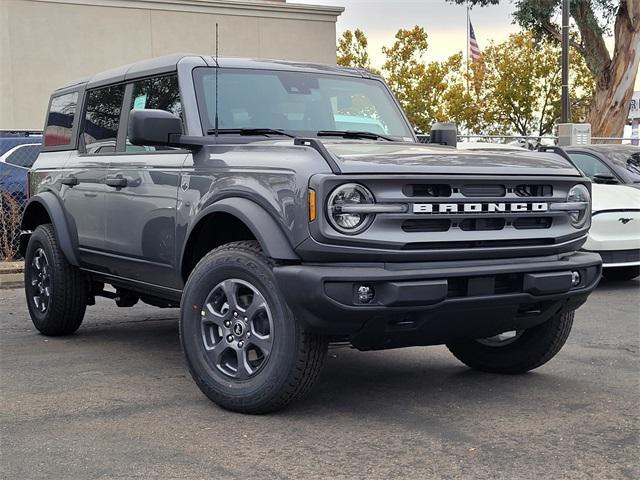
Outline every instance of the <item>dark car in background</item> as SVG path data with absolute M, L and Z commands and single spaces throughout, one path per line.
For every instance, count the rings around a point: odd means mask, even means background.
M 0 130 L 0 157 L 16 146 L 21 144 L 42 143 L 42 137 L 41 132 L 37 131 L 25 130 L 20 131 Z
M 640 147 L 626 144 L 597 144 L 585 146 L 571 146 L 564 149 L 576 166 L 587 176 L 597 183 L 616 184 L 625 184 L 640 188 Z
M 40 152 L 41 147 L 40 143 L 27 143 L 14 146 L 0 156 L 0 258 L 10 260 L 17 258 L 19 254 L 19 235 L 20 220 L 28 195 L 28 171 L 33 165 Z M 41 137 L 19 137 L 20 140 L 27 138 L 32 142 L 39 141 Z

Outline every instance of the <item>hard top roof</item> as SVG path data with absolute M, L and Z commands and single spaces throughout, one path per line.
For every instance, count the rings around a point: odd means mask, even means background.
M 60 87 L 56 91 L 64 90 L 74 87 L 83 86 L 90 88 L 132 79 L 176 71 L 179 61 L 190 58 L 204 66 L 216 67 L 216 62 L 213 56 L 209 55 L 187 54 L 174 54 L 145 60 L 112 69 L 68 83 Z M 342 75 L 359 76 L 375 76 L 363 69 L 342 67 L 337 66 L 280 60 L 258 59 L 231 57 L 218 57 L 218 63 L 219 67 L 232 68 L 259 69 L 297 71 Z

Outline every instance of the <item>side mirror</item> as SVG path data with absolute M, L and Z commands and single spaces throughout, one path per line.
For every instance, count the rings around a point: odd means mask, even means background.
M 593 181 L 598 184 L 617 184 L 619 183 L 617 179 L 612 175 L 608 174 L 597 174 L 593 176 Z
M 169 112 L 162 110 L 151 109 L 147 110 L 135 109 L 130 112 L 128 127 L 128 136 L 131 143 L 135 145 L 158 146 L 178 146 L 176 143 L 183 133 L 181 118 Z

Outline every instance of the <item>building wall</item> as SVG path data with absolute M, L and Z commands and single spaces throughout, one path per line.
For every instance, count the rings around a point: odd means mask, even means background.
M 215 50 L 215 22 L 219 23 L 219 56 L 239 56 L 293 60 L 335 64 L 335 22 L 342 9 L 334 7 L 288 4 L 283 0 L 49 0 L 0 0 L 0 129 L 42 129 L 49 95 L 54 88 L 78 78 L 147 58 L 172 53 L 191 53 L 212 54 Z

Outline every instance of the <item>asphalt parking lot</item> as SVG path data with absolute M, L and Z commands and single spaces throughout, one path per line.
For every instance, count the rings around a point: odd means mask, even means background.
M 639 421 L 640 281 L 619 284 L 603 283 L 579 311 L 568 344 L 553 361 L 535 372 L 521 376 L 501 376 L 473 372 L 456 361 L 443 346 L 363 353 L 344 348 L 331 350 L 324 373 L 309 397 L 279 413 L 266 416 L 244 416 L 223 411 L 202 396 L 184 368 L 177 336 L 177 311 L 141 306 L 121 310 L 106 299 L 91 307 L 79 332 L 72 337 L 53 339 L 37 334 L 27 316 L 22 290 L 0 290 L 0 360 L 2 477 L 7 479 L 178 478 L 289 478 L 512 478 L 640 478 Z

